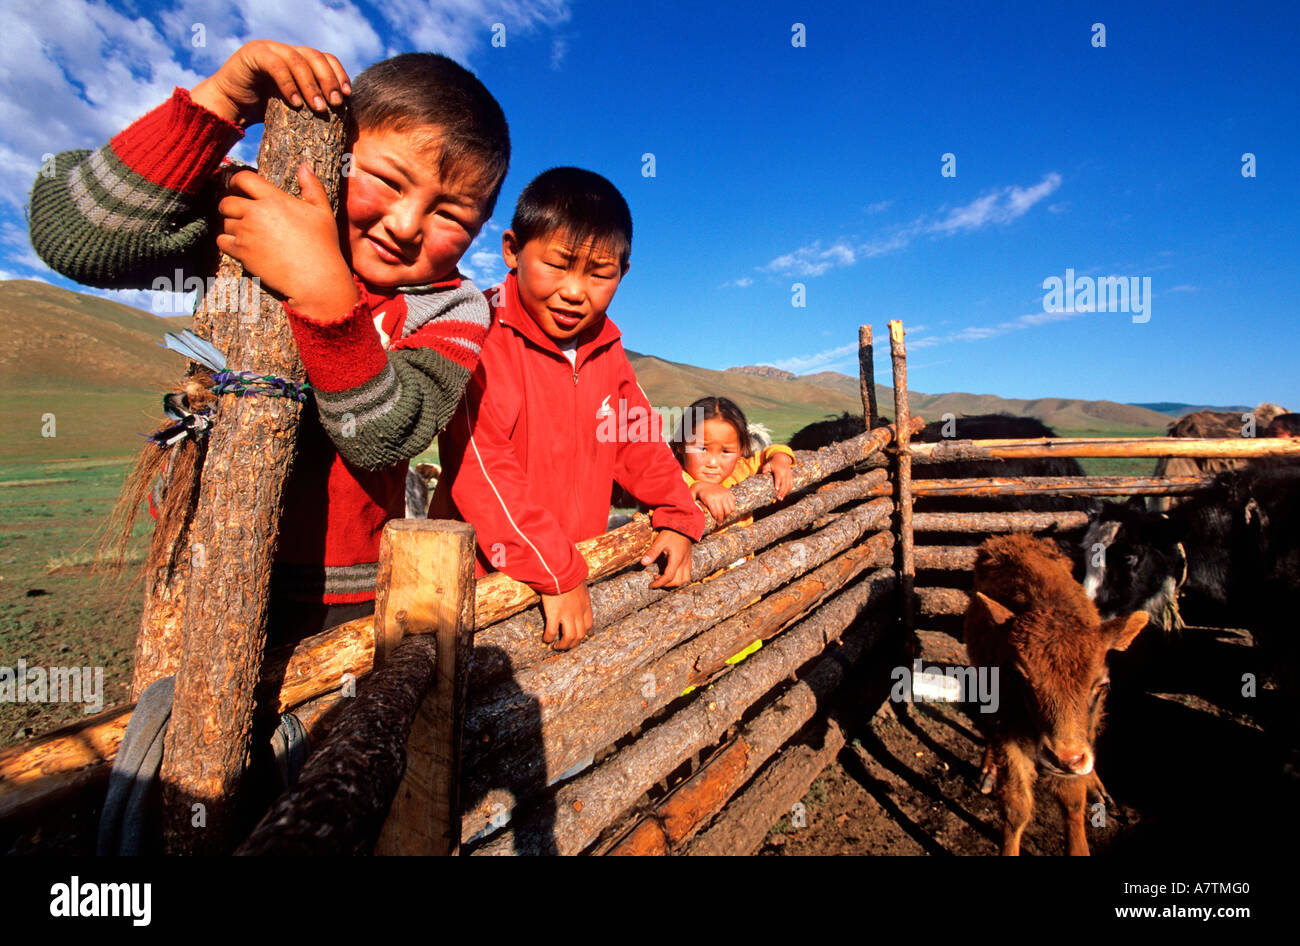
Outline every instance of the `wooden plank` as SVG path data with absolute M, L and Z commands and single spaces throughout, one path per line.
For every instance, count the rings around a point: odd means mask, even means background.
M 406 770 L 374 849 L 376 854 L 439 855 L 455 854 L 460 842 L 460 751 L 472 640 L 475 593 L 474 568 L 475 532 L 470 524 L 444 520 L 396 520 L 385 526 L 384 543 L 389 584 L 381 585 L 375 619 L 377 628 L 385 628 L 382 639 L 389 640 L 393 628 L 405 635 L 428 634 L 437 639 L 438 655 L 435 687 L 422 701 L 408 740 Z

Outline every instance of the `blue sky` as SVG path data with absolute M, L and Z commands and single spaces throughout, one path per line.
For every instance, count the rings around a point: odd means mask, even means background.
M 462 267 L 484 287 L 501 277 L 500 235 L 520 190 L 535 173 L 560 163 L 588 167 L 607 175 L 627 196 L 636 222 L 631 269 L 611 310 L 631 349 L 710 368 L 766 362 L 800 373 L 825 369 L 856 373 L 856 327 L 870 321 L 882 341 L 888 319 L 905 320 L 913 387 L 926 392 L 967 391 L 1009 396 L 1300 406 L 1297 209 L 1300 10 L 1294 3 L 967 3 L 867 4 L 797 3 L 634 4 L 553 0 L 414 2 L 191 0 L 170 4 L 24 0 L 1 36 L 0 111 L 0 278 L 32 277 L 71 287 L 39 262 L 26 242 L 21 206 L 44 152 L 97 145 L 171 92 L 211 72 L 242 41 L 263 36 L 335 51 L 354 75 L 370 62 L 410 48 L 446 52 L 473 69 L 500 100 L 511 124 L 515 156 L 495 215 Z M 1149 321 L 1114 311 L 1044 312 L 1044 283 L 1070 269 L 1078 276 L 1150 279 Z M 1255 177 L 1242 176 L 1245 153 L 1255 155 Z M 505 25 L 505 46 L 491 45 L 496 22 Z M 207 46 L 193 47 L 195 23 L 203 24 Z M 147 293 L 116 296 L 148 309 Z M 942 174 L 945 153 L 955 157 L 955 176 Z M 1105 26 L 1105 47 L 1094 46 L 1097 22 Z M 880 356 L 878 379 L 888 382 L 888 360 Z

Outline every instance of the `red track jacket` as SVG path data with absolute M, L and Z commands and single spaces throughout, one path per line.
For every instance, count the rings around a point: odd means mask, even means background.
M 575 367 L 524 310 L 512 272 L 502 285 L 486 292 L 494 313 L 481 358 L 458 409 L 439 438 L 442 472 L 429 515 L 468 521 L 476 528 L 478 547 L 477 575 L 497 569 L 545 594 L 560 594 L 583 583 L 589 571 L 574 543 L 605 532 L 614 480 L 651 508 L 654 528 L 670 528 L 698 542 L 706 522 L 683 480 L 681 469 L 660 434 L 660 422 L 639 386 L 620 342 L 621 333 L 609 318 L 578 345 Z

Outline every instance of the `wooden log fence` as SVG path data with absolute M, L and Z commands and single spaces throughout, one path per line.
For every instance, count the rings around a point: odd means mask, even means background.
M 515 822 L 473 852 L 476 856 L 546 851 L 562 854 L 580 853 L 660 779 L 692 754 L 717 742 L 745 711 L 798 668 L 821 653 L 881 597 L 882 581 L 863 580 L 840 594 L 738 667 L 709 689 L 698 691 L 685 707 L 643 733 L 636 741 L 614 753 L 593 769 L 563 784 L 554 794 L 553 804 L 543 806 L 544 811 Z
M 542 730 L 540 741 L 517 741 L 481 754 L 466 771 L 467 794 L 479 800 L 464 815 L 463 836 L 465 840 L 485 830 L 496 815 L 512 806 L 517 784 L 546 785 L 581 761 L 614 742 L 679 697 L 687 686 L 701 685 L 714 676 L 727 659 L 757 639 L 768 640 L 867 570 L 889 564 L 892 536 L 880 532 L 778 592 L 749 607 L 609 684 L 600 694 L 560 715 L 552 726 Z
M 961 588 L 915 586 L 915 575 L 969 572 L 980 535 L 1021 531 L 1073 536 L 1089 524 L 1086 511 L 911 513 L 916 497 L 1101 496 L 1182 495 L 1214 488 L 1214 477 L 1099 476 L 911 479 L 909 465 L 999 458 L 1165 456 L 1261 458 L 1300 456 L 1297 441 L 1118 438 L 909 442 L 923 422 L 909 416 L 902 324 L 890 323 L 896 422 L 814 453 L 798 453 L 793 495 L 777 505 L 770 477 L 754 477 L 737 488 L 734 521 L 762 510 L 768 514 L 743 530 L 708 521 L 707 537 L 692 552 L 695 582 L 680 590 L 650 590 L 654 570 L 634 568 L 652 533 L 646 517 L 578 546 L 589 562 L 595 627 L 581 648 L 559 653 L 540 642 L 541 618 L 532 590 L 500 574 L 472 581 L 472 539 L 466 527 L 408 522 L 387 527 L 376 617 L 355 621 L 266 655 L 255 697 L 262 713 L 294 710 L 319 744 L 296 786 L 279 799 L 237 853 L 468 853 L 725 854 L 750 853 L 845 743 L 845 733 L 822 712 L 849 670 L 893 629 L 963 615 L 969 599 Z M 0 821 L 22 817 L 102 785 L 131 711 L 124 706 L 0 755 Z M 859 330 L 860 389 L 866 417 L 876 418 L 870 326 Z M 757 640 L 764 646 L 737 665 L 728 659 Z M 881 468 L 893 442 L 893 476 Z M 852 466 L 861 472 L 849 479 L 830 479 Z M 914 532 L 937 544 L 912 545 Z

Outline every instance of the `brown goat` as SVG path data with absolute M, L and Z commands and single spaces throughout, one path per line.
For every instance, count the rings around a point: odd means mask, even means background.
M 1033 816 L 1035 780 L 1043 774 L 1062 809 L 1069 855 L 1088 855 L 1083 815 L 1089 788 L 1106 797 L 1095 769 L 1095 743 L 1109 681 L 1106 660 L 1109 650 L 1124 650 L 1147 623 L 1148 615 L 1141 611 L 1103 623 L 1095 607 L 1071 574 L 1069 560 L 1049 541 L 1019 534 L 989 538 L 978 548 L 973 596 L 965 616 L 965 642 L 976 668 L 997 668 L 1000 691 L 996 711 L 984 725 L 987 742 L 982 790 L 988 791 L 990 782 L 1001 809 L 1001 854 L 1018 856 L 1022 832 Z

